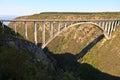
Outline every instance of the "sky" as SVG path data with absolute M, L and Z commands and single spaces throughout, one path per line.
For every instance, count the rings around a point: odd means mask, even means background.
M 115 11 L 120 12 L 120 0 L 0 0 L 0 15 L 18 15 L 22 16 L 23 15 L 27 15 L 38 14 L 42 12 L 117 12 Z

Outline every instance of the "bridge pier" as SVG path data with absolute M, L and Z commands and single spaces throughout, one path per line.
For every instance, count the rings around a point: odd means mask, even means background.
M 112 21 L 111 24 L 111 28 L 109 34 L 110 38 L 112 33 L 113 32 L 114 22 L 115 21 Z
M 57 22 L 57 33 L 61 32 L 60 31 L 60 25 L 58 20 Z
M 115 21 L 115 25 L 113 31 L 115 31 L 116 27 L 117 27 L 118 21 Z
M 64 22 L 64 28 L 68 27 L 67 26 L 66 22 Z
M 104 24 L 106 23 L 102 22 L 101 21 L 101 25 L 100 25 L 102 29 L 103 31 L 104 29 Z
M 36 28 L 37 26 L 36 25 L 36 21 L 34 21 L 34 41 L 37 46 L 37 32 Z
M 27 29 L 27 25 L 25 20 L 24 24 L 24 28 L 25 34 L 25 38 L 28 39 Z
M 45 24 L 43 20 L 42 22 L 42 48 L 44 48 L 45 42 Z
M 111 22 L 108 22 L 108 27 L 107 34 L 110 39 L 110 33 L 109 35 L 111 24 Z
M 104 31 L 107 32 L 107 30 L 108 22 L 105 22 L 104 28 L 105 26 Z
M 50 21 L 50 38 L 54 37 L 53 36 L 53 23 L 54 22 Z

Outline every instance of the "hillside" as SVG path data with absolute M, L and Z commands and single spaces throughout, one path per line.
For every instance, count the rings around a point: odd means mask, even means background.
M 92 48 L 91 49 L 83 58 L 82 61 L 82 63 L 87 63 L 91 64 L 95 67 L 103 72 L 105 72 L 112 75 L 119 76 L 120 76 L 120 62 L 119 64 L 120 60 L 120 44 L 119 46 L 120 42 L 120 26 L 118 26 L 118 27 L 114 33 L 113 32 L 112 37 L 111 39 L 107 41 L 104 39 L 102 40 L 98 43 Z
M 69 77 L 72 78 L 71 80 L 76 80 L 80 78 L 82 78 L 85 80 L 119 80 L 120 78 L 120 66 L 119 61 L 120 63 L 119 51 L 120 53 L 119 48 L 120 48 L 119 43 L 120 38 L 119 37 L 120 26 L 118 27 L 117 27 L 116 31 L 112 34 L 112 38 L 110 40 L 106 40 L 101 30 L 97 27 L 93 25 L 89 24 L 85 24 L 83 25 L 74 26 L 68 29 L 59 35 L 53 40 L 47 46 L 44 50 L 44 52 L 50 55 L 54 56 L 54 57 L 57 62 L 57 68 L 63 69 L 59 72 L 62 73 L 64 73 L 65 77 L 63 80 L 66 80 L 66 76 L 68 80 L 70 80 L 69 78 Z M 58 20 L 78 20 L 98 19 L 96 20 L 103 19 L 120 19 L 120 14 L 119 12 L 113 13 L 115 12 L 111 13 L 45 13 L 37 14 L 29 16 L 25 16 L 17 18 L 18 19 L 42 19 L 47 20 L 51 19 Z M 29 36 L 28 40 L 34 42 L 32 32 L 33 34 L 33 23 L 28 23 L 29 27 L 28 28 L 29 33 L 28 38 Z M 17 31 L 22 35 L 24 35 L 25 34 L 21 31 L 24 31 L 23 25 L 23 23 L 18 23 Z M 41 26 L 40 28 L 41 23 L 37 23 L 38 36 L 39 40 L 38 40 L 41 44 Z M 9 25 L 12 26 L 12 23 Z M 47 30 L 48 26 L 46 29 Z
M 53 76 L 57 74 L 54 72 L 54 68 L 55 66 L 53 64 L 54 61 L 50 55 L 49 58 L 47 56 L 42 50 L 41 48 L 36 46 L 35 44 L 30 42 L 26 40 L 19 34 L 15 34 L 15 31 L 9 28 L 8 26 L 4 25 L 4 30 L 1 23 L 0 21 L 0 80 L 52 80 L 56 78 L 58 78 Z M 50 77 L 45 77 L 48 76 Z

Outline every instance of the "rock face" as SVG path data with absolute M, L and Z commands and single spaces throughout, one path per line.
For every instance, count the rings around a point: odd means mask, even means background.
M 1 29 L 0 34 L 0 46 L 5 45 L 10 47 L 14 46 L 17 50 L 23 50 L 23 49 L 28 51 L 29 52 L 31 56 L 35 63 L 36 62 L 41 61 L 41 62 L 49 67 L 54 68 L 53 65 L 53 63 L 52 62 L 42 50 L 40 46 L 38 46 L 33 43 L 26 40 L 21 36 L 19 34 L 15 34 L 14 30 L 13 30 L 8 27 L 4 25 L 3 26 L 1 22 L 0 25 L 0 31 Z

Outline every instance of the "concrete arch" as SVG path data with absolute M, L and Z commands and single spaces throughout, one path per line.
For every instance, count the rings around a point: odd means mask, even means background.
M 67 26 L 70 27 L 79 25 L 86 24 L 90 24 L 94 25 L 100 29 L 100 30 L 104 31 L 104 30 L 101 25 L 100 27 L 97 23 L 98 22 L 94 23 L 96 22 L 78 22 L 76 23 L 72 23 L 74 24 Z
M 105 35 L 107 34 L 105 33 L 103 28 L 101 27 L 103 26 L 99 26 L 96 21 L 96 23 L 94 22 L 74 22 L 76 23 L 72 23 L 71 25 L 66 26 L 66 29 L 65 27 L 58 32 L 56 32 L 54 36 L 48 40 L 45 44 L 42 45 L 42 48 L 46 47 L 51 41 L 61 33 L 66 30 L 74 26 L 85 24 L 90 24 L 94 25 L 101 30 L 106 38 L 109 38 Z

